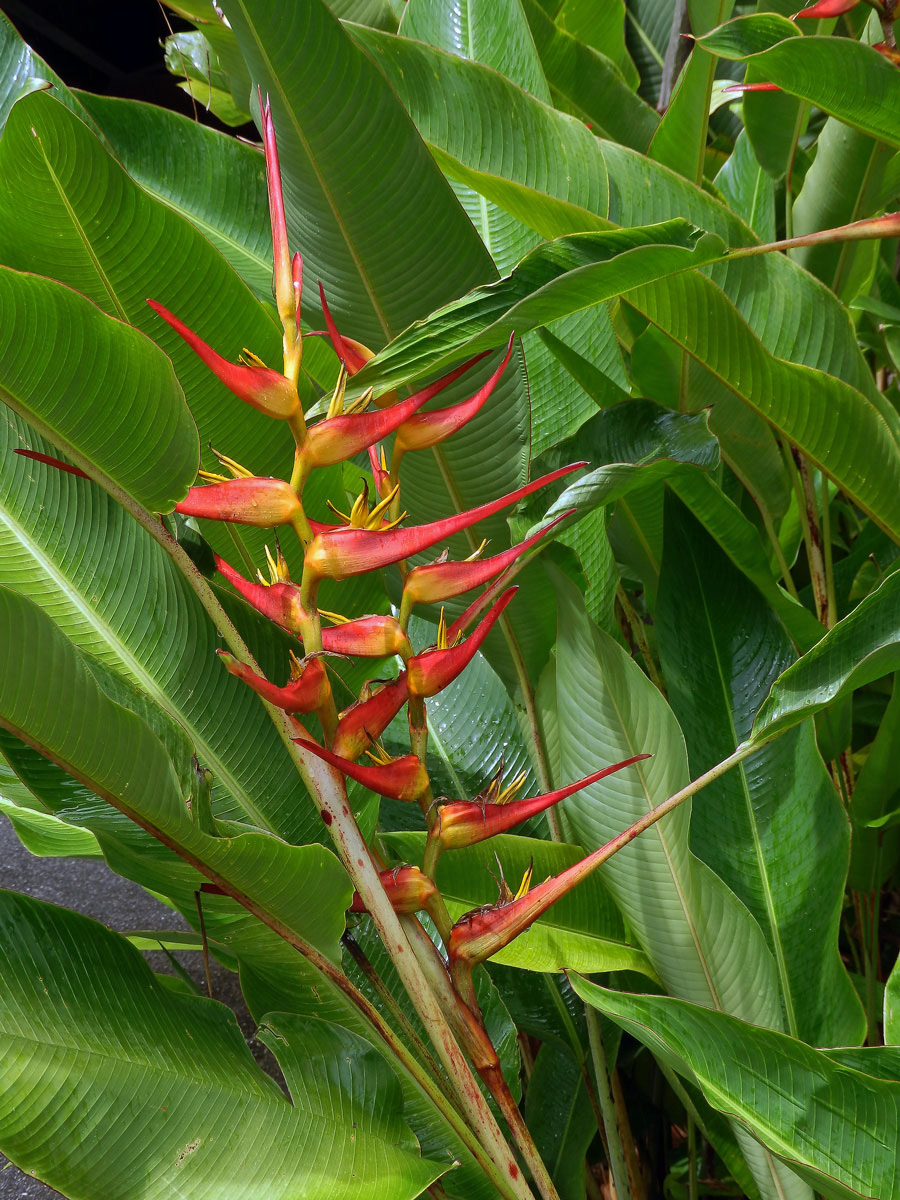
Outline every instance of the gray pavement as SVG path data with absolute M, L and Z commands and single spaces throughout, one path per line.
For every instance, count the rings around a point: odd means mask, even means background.
M 157 901 L 137 885 L 114 874 L 101 859 L 37 858 L 23 848 L 6 817 L 0 815 L 0 886 L 74 909 L 119 931 L 143 929 L 187 929 L 182 917 Z M 257 1060 L 265 1067 L 271 1063 L 267 1049 L 253 1039 L 255 1026 L 243 1003 L 236 975 L 211 962 L 214 997 L 233 1008 Z M 44 1200 L 59 1196 L 57 1192 L 25 1175 L 0 1155 L 0 1200 Z M 200 987 L 206 988 L 199 954 L 179 954 L 179 961 Z M 145 955 L 155 971 L 173 973 L 167 955 L 160 952 Z

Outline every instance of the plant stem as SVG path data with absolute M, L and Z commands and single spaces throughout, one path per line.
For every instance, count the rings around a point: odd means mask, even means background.
M 538 1190 L 543 1200 L 561 1200 L 546 1165 L 538 1152 L 518 1105 L 511 1093 L 499 1065 L 483 1069 L 479 1073 L 489 1089 L 509 1127 L 515 1142 L 532 1175 Z
M 616 599 L 624 614 L 633 640 L 644 662 L 649 678 L 664 697 L 666 694 L 665 687 L 661 676 L 652 656 L 643 623 L 631 604 L 620 581 L 616 589 Z
M 341 940 L 342 944 L 367 980 L 419 1056 L 424 1065 L 428 1068 L 440 1086 L 444 1083 L 443 1073 L 429 1050 L 361 947 L 349 932 L 346 930 Z
M 349 808 L 341 775 L 312 755 L 306 756 L 292 740 L 295 731 L 285 713 L 262 701 L 298 771 L 330 829 L 338 854 L 372 919 L 459 1098 L 464 1113 L 490 1159 L 504 1177 L 504 1192 L 521 1200 L 534 1199 L 452 1033 L 445 1014 L 429 986 L 380 881 L 374 862 Z M 162 524 L 110 481 L 107 488 L 174 560 L 234 656 L 258 672 L 260 668 L 203 576 Z M 393 1045 L 401 1048 L 404 1060 L 415 1060 L 391 1033 Z M 271 925 L 271 918 L 262 910 L 250 909 Z M 431 1085 L 432 1096 L 441 1094 L 437 1086 Z M 480 1165 L 485 1166 L 485 1155 L 479 1157 Z M 379 1025 L 390 1031 L 379 1017 Z M 197 864 L 207 875 L 209 870 Z M 416 1063 L 418 1073 L 426 1077 Z
M 811 579 L 818 618 L 827 629 L 834 625 L 834 614 L 829 603 L 829 593 L 823 549 L 822 535 L 819 525 L 815 494 L 806 458 L 796 447 L 792 446 L 791 453 L 800 483 L 801 491 L 798 501 L 806 515 L 804 526 Z
M 610 1168 L 618 1200 L 634 1200 L 626 1165 L 621 1133 L 611 1090 L 608 1067 L 598 1015 L 590 1005 L 585 1007 L 590 1046 L 596 1080 L 597 1096 L 602 1116 L 605 1133 L 605 1140 Z

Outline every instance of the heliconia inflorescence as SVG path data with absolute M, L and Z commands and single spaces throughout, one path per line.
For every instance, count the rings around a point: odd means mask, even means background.
M 531 799 L 515 799 L 525 775 L 504 786 L 501 769 L 477 798 L 434 796 L 428 766 L 426 704 L 460 677 L 504 620 L 517 591 L 510 580 L 571 513 L 564 513 L 517 544 L 482 558 L 485 542 L 459 562 L 450 559 L 449 541 L 586 464 L 567 465 L 478 507 L 418 526 L 407 522 L 401 503 L 401 465 L 408 456 L 440 445 L 497 401 L 497 388 L 515 353 L 513 336 L 493 371 L 465 400 L 434 409 L 425 406 L 484 359 L 481 353 L 406 398 L 368 391 L 348 400 L 348 381 L 374 356 L 371 350 L 339 331 L 320 283 L 318 296 L 328 335 L 341 367 L 322 419 L 309 425 L 300 400 L 302 258 L 291 254 L 272 111 L 260 100 L 274 260 L 274 295 L 283 333 L 283 369 L 266 366 L 248 348 L 238 363 L 226 357 L 155 300 L 148 303 L 238 400 L 289 426 L 295 442 L 289 479 L 261 477 L 217 451 L 224 473 L 201 472 L 201 480 L 175 508 L 181 515 L 280 530 L 288 526 L 298 538 L 293 577 L 280 542 L 266 551 L 267 567 L 251 579 L 216 554 L 214 563 L 222 580 L 259 613 L 292 638 L 283 671 L 272 681 L 231 652 L 217 651 L 226 670 L 285 716 L 285 737 L 291 735 L 306 771 L 356 783 L 379 796 L 421 806 L 429 829 L 422 865 L 387 865 L 374 848 L 370 851 L 386 895 L 399 914 L 429 913 L 443 939 L 451 979 L 462 979 L 472 966 L 505 945 L 592 868 L 593 857 L 528 891 L 527 881 L 515 896 L 505 887 L 497 904 L 451 922 L 434 875 L 441 854 L 491 838 L 550 808 L 575 792 L 639 761 L 645 754 L 599 769 L 585 778 Z M 400 604 L 392 611 L 340 615 L 318 606 L 321 586 L 393 570 Z M 307 513 L 309 476 L 368 452 L 372 478 L 343 511 Z M 434 644 L 414 648 L 409 631 L 414 608 L 435 605 L 488 586 L 448 629 L 442 609 Z M 377 673 L 349 702 L 340 669 L 346 658 L 379 663 Z M 406 707 L 410 752 L 389 752 L 380 742 Z M 471 1021 L 479 1018 L 467 984 L 456 997 Z M 435 548 L 434 562 L 407 561 Z M 354 895 L 351 912 L 366 912 L 359 895 Z M 334 815 L 323 807 L 326 824 Z

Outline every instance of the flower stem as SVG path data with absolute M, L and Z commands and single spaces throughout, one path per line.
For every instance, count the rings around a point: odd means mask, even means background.
M 613 1098 L 607 1061 L 598 1014 L 591 1006 L 587 1005 L 585 1009 L 590 1046 L 596 1080 L 597 1098 L 602 1115 L 608 1159 L 618 1200 L 634 1200 L 629 1179 L 620 1127 Z

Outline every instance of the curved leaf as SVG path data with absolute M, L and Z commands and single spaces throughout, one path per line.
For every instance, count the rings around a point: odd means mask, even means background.
M 273 1014 L 261 1035 L 281 1062 L 291 1093 L 290 1101 L 253 1060 L 231 1011 L 210 1000 L 179 996 L 159 984 L 137 950 L 117 934 L 80 915 L 11 892 L 0 895 L 4 989 L 0 1025 L 4 1064 L 0 1106 L 0 1147 L 19 1167 L 82 1200 L 189 1195 L 196 1198 L 234 1196 L 316 1200 L 324 1194 L 355 1200 L 365 1195 L 411 1200 L 444 1169 L 419 1157 L 414 1139 L 398 1116 L 398 1086 L 383 1062 L 363 1040 L 333 1026 Z
M 0 581 L 39 603 L 73 642 L 133 682 L 185 729 L 203 765 L 211 769 L 224 794 L 222 816 L 245 817 L 296 842 L 317 840 L 324 831 L 273 725 L 256 697 L 222 668 L 214 653 L 220 641 L 198 600 L 168 556 L 136 522 L 96 485 L 12 454 L 16 446 L 53 454 L 54 448 L 39 438 L 12 413 L 0 426 Z M 276 679 L 288 675 L 287 639 L 236 601 L 222 596 L 268 675 Z
M 574 977 L 571 984 L 583 999 L 611 1017 L 681 1073 L 698 1083 L 710 1104 L 748 1128 L 764 1146 L 830 1200 L 897 1200 L 900 1190 L 894 1147 L 900 1139 L 900 1084 L 893 1073 L 886 1079 L 873 1067 L 871 1073 L 833 1062 L 831 1057 L 781 1033 L 755 1027 L 727 1015 L 671 998 L 616 993 Z
M 260 475 L 283 475 L 290 469 L 294 441 L 282 422 L 272 420 L 234 397 L 175 333 L 146 304 L 147 297 L 162 302 L 223 355 L 236 361 L 245 346 L 272 364 L 280 362 L 280 335 L 272 319 L 207 240 L 187 221 L 140 189 L 78 118 L 48 94 L 36 94 L 19 101 L 9 119 L 0 145 L 0 166 L 7 184 L 0 197 L 0 261 L 23 271 L 48 272 L 93 300 L 100 308 L 148 334 L 169 355 L 199 430 L 204 465 L 213 469 L 217 461 L 208 444 L 232 456 Z M 340 475 L 327 471 L 314 474 L 310 499 L 321 509 Z M 231 533 L 212 522 L 203 530 L 224 557 L 235 554 Z M 239 536 L 262 558 L 263 532 L 247 528 Z M 120 438 L 117 452 L 127 455 L 128 443 Z
M 894 65 L 870 46 L 846 37 L 803 36 L 792 22 L 773 12 L 736 18 L 698 39 L 698 43 L 712 53 L 727 59 L 750 62 L 787 93 L 807 100 L 831 115 L 890 145 L 900 148 L 900 137 L 894 117 L 900 98 L 900 78 Z
M 526 255 L 508 276 L 471 292 L 410 327 L 364 367 L 354 381 L 354 392 L 370 385 L 387 389 L 466 355 L 506 344 L 512 332 L 521 333 L 613 298 L 645 282 L 709 263 L 722 256 L 724 248 L 718 237 L 708 237 L 687 222 L 677 219 L 655 225 L 600 233 L 576 234 L 540 245 Z
M 145 720 L 111 700 L 100 689 L 78 654 L 41 609 L 7 588 L 0 588 L 0 640 L 7 669 L 0 687 L 0 726 L 15 734 L 193 864 L 202 864 L 287 927 L 334 959 L 352 889 L 337 859 L 320 846 L 292 846 L 275 837 L 257 832 L 219 838 L 205 829 L 201 812 L 194 813 L 182 790 L 170 757 Z M 305 890 L 297 887 L 298 876 L 308 881 Z
M 196 429 L 169 360 L 150 340 L 124 323 L 111 318 L 78 293 L 49 280 L 0 267 L 0 398 L 84 467 L 98 471 L 113 485 L 153 512 L 168 512 L 185 496 L 196 475 L 199 457 Z
M 755 719 L 750 740 L 758 741 L 784 731 L 855 689 L 900 668 L 900 573 L 892 573 L 846 617 L 829 630 L 817 645 L 778 677 Z
M 691 853 L 689 846 L 690 804 L 688 800 L 618 852 L 603 867 L 603 879 L 667 990 L 699 1004 L 717 1008 L 768 1028 L 780 1028 L 783 1020 L 774 961 L 760 929 L 745 906 L 713 871 Z M 563 802 L 566 835 L 589 851 L 599 847 L 688 783 L 688 770 L 683 735 L 665 699 L 615 641 L 591 625 L 571 584 L 559 587 L 559 635 L 556 665 L 556 687 L 561 776 L 575 778 L 590 769 L 589 763 L 650 750 L 654 756 L 628 772 L 610 777 Z M 809 1197 L 809 1189 L 742 1141 L 742 1148 L 763 1196 Z
M 837 942 L 849 856 L 850 828 L 847 816 L 817 751 L 811 724 L 767 746 L 705 789 L 691 816 L 691 848 L 729 885 L 755 916 L 775 957 L 789 1033 L 817 1046 L 854 1044 L 864 1037 L 865 1025 L 857 994 L 840 960 Z M 750 729 L 755 713 L 770 684 L 793 658 L 787 636 L 773 612 L 684 508 L 671 496 L 666 504 L 664 554 L 655 620 L 660 655 L 669 701 L 685 732 L 692 774 L 695 778 L 735 751 Z

